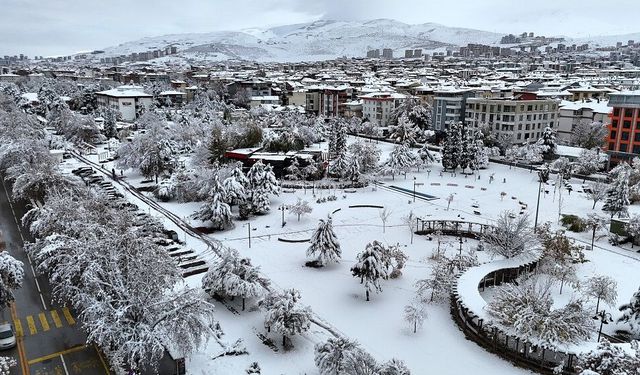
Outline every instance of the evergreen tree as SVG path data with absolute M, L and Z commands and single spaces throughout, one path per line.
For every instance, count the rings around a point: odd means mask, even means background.
M 462 127 L 461 123 L 451 123 L 445 133 L 445 138 L 442 151 L 442 164 L 445 169 L 450 170 L 455 170 L 460 164 L 461 155 L 460 154 L 463 148 Z
M 555 130 L 550 127 L 546 127 L 543 132 L 541 137 L 538 143 L 543 147 L 543 153 L 544 159 L 551 159 L 555 154 L 557 146 L 556 139 L 556 134 Z
M 321 375 L 340 375 L 344 374 L 344 366 L 345 358 L 355 351 L 360 350 L 356 342 L 346 338 L 329 338 L 326 342 L 316 344 L 314 348 L 314 361 Z
M 367 245 L 364 251 L 359 254 L 357 258 L 358 262 L 351 268 L 352 276 L 360 278 L 360 282 L 364 285 L 366 296 L 366 301 L 369 301 L 370 291 L 382 291 L 380 283 L 380 279 L 388 279 L 387 267 L 385 263 L 384 247 L 379 241 L 373 241 Z
M 356 155 L 350 155 L 349 159 L 349 163 L 347 169 L 345 173 L 345 177 L 349 179 L 352 183 L 355 183 L 359 181 L 361 176 L 360 170 L 360 166 L 358 160 L 355 156 Z
M 285 168 L 286 174 L 287 179 L 294 181 L 299 181 L 302 177 L 302 171 L 300 170 L 298 158 L 294 156 L 293 160 L 289 166 Z
M 277 195 L 279 194 L 280 189 L 271 165 L 264 165 L 260 159 L 252 166 L 246 176 L 248 181 L 247 188 L 246 190 L 249 192 L 249 200 L 253 213 L 262 214 L 270 210 L 270 194 Z
M 618 320 L 618 322 L 622 322 L 629 323 L 632 329 L 640 331 L 640 287 L 633 295 L 629 303 L 623 305 L 618 309 L 622 312 L 622 316 Z
M 339 243 L 332 226 L 332 219 L 329 217 L 326 221 L 322 219 L 319 220 L 318 226 L 311 238 L 311 244 L 307 251 L 307 257 L 317 257 L 316 261 L 321 267 L 331 263 L 338 263 L 341 257 L 341 251 Z
M 616 214 L 620 217 L 627 214 L 627 207 L 630 203 L 629 198 L 629 175 L 628 170 L 623 170 L 618 173 L 608 190 L 602 209 L 604 212 L 609 212 L 612 218 Z
M 222 230 L 232 225 L 232 218 L 230 206 L 224 201 L 221 193 L 215 193 L 212 198 L 207 201 L 200 209 L 200 210 L 193 214 L 193 218 L 204 221 L 210 221 L 213 225 L 214 229 Z
M 310 322 L 312 315 L 310 308 L 300 304 L 301 297 L 299 291 L 292 289 L 288 289 L 279 294 L 271 296 L 262 304 L 267 310 L 265 316 L 265 326 L 283 335 L 282 345 L 286 347 L 286 338 L 293 335 L 300 334 L 306 331 L 310 328 Z
M 394 358 L 387 362 L 382 365 L 380 370 L 379 375 L 410 375 L 411 373 L 409 369 L 403 361 Z

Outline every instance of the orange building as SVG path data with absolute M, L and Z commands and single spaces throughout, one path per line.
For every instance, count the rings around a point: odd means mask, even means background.
M 620 160 L 632 159 L 632 158 L 640 155 L 640 91 L 628 91 L 612 94 L 610 94 L 608 106 L 613 107 L 611 118 L 611 123 L 609 124 L 606 148 L 613 158 Z

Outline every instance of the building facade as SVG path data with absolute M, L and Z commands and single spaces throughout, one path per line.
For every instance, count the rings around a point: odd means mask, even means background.
M 153 96 L 144 92 L 142 86 L 136 86 L 129 85 L 125 86 L 120 86 L 116 88 L 96 93 L 97 105 L 102 106 L 109 107 L 119 112 L 123 121 L 127 121 L 131 122 L 135 120 L 140 109 L 145 108 L 147 109 L 151 107 Z
M 360 96 L 362 103 L 362 115 L 363 119 L 367 119 L 372 123 L 380 127 L 387 127 L 390 121 L 391 113 L 409 97 L 406 95 L 393 92 L 374 92 Z
M 515 144 L 537 141 L 542 135 L 546 126 L 556 130 L 558 126 L 558 109 L 559 101 L 552 99 L 540 99 L 533 93 L 519 93 L 510 98 L 469 98 L 466 102 L 466 109 L 465 122 L 467 126 L 477 128 L 487 124 L 495 135 L 504 134 L 510 136 Z
M 445 90 L 434 90 L 433 107 L 433 129 L 439 131 L 444 131 L 450 124 L 465 121 L 465 111 L 467 99 L 472 97 L 475 95 L 473 90 L 469 89 L 447 89 Z
M 609 106 L 613 108 L 611 119 L 608 129 L 608 135 L 606 145 L 607 150 L 614 159 L 630 159 L 640 154 L 640 90 L 636 91 L 627 91 L 609 95 Z

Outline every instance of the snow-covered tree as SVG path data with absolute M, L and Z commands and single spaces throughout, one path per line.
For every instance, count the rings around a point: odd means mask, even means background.
M 608 132 L 607 127 L 600 122 L 588 120 L 583 120 L 573 128 L 570 141 L 573 145 L 587 149 L 598 148 L 603 146 Z
M 405 306 L 404 311 L 404 319 L 410 324 L 415 334 L 417 331 L 418 327 L 421 327 L 426 317 L 426 310 L 423 303 L 417 302 L 413 303 Z
M 279 195 L 280 189 L 271 165 L 264 165 L 259 159 L 250 169 L 246 176 L 248 183 L 246 187 L 252 207 L 252 209 L 255 213 L 262 214 L 270 210 L 270 195 Z
M 318 226 L 311 238 L 311 244 L 307 250 L 307 257 L 316 257 L 316 263 L 320 266 L 324 266 L 333 263 L 337 263 L 341 258 L 341 252 L 340 245 L 333 229 L 331 216 L 326 219 L 328 220 L 320 219 L 318 225 Z
M 611 217 L 617 214 L 620 217 L 627 214 L 627 207 L 630 203 L 629 198 L 629 168 L 626 169 L 617 174 L 614 180 L 609 187 L 602 209 L 604 211 L 610 213 Z
M 314 348 L 314 362 L 321 375 L 340 375 L 345 374 L 344 370 L 345 358 L 355 351 L 360 350 L 357 342 L 346 338 L 329 338 L 326 342 L 316 344 Z
M 380 366 L 375 359 L 368 353 L 363 350 L 355 350 L 350 352 L 345 356 L 344 363 L 344 370 L 342 374 L 357 375 L 380 375 Z
M 580 154 L 577 160 L 577 172 L 586 176 L 590 175 L 602 169 L 604 165 L 600 157 L 600 152 L 594 149 L 590 150 L 583 150 Z
M 294 157 L 293 160 L 289 166 L 285 168 L 286 174 L 286 178 L 290 180 L 295 181 L 302 179 L 302 173 L 300 167 L 299 162 L 297 157 Z
M 556 151 L 557 146 L 556 137 L 556 131 L 550 127 L 546 127 L 542 133 L 541 139 L 537 142 L 543 149 L 543 154 L 545 159 L 549 159 L 552 158 Z
M 418 155 L 422 161 L 422 165 L 426 167 L 427 167 L 433 164 L 437 161 L 435 154 L 435 152 L 429 150 L 428 147 L 428 143 L 425 143 L 422 148 L 418 151 Z
M 553 300 L 550 294 L 550 284 L 539 278 L 523 276 L 519 278 L 517 283 L 507 283 L 497 287 L 496 293 L 493 299 L 487 304 L 486 309 L 489 314 L 495 317 L 499 323 L 514 330 L 520 335 L 540 342 L 549 346 L 577 343 L 589 338 L 593 330 L 594 324 L 590 314 L 584 309 L 582 300 L 572 300 L 562 308 L 553 309 Z
M 587 195 L 593 202 L 592 209 L 595 209 L 596 204 L 600 201 L 606 198 L 608 194 L 609 187 L 605 182 L 597 181 L 588 185 Z
M 390 138 L 396 142 L 402 144 L 406 143 L 410 146 L 414 145 L 419 137 L 420 130 L 415 124 L 411 122 L 409 118 L 406 114 L 402 114 L 397 120 L 397 124 L 390 127 Z
M 617 282 L 612 278 L 608 276 L 593 276 L 586 280 L 586 281 L 582 287 L 582 291 L 585 296 L 596 299 L 596 314 L 599 310 L 599 306 L 601 301 L 609 305 L 614 305 L 617 299 Z
M 581 375 L 635 375 L 640 367 L 640 352 L 638 348 L 638 342 L 634 340 L 631 344 L 631 349 L 636 353 L 632 354 L 618 345 L 613 345 L 604 337 L 598 344 L 597 348 L 589 352 L 585 353 L 579 355 L 576 367 Z
M 409 369 L 403 361 L 394 358 L 382 364 L 380 370 L 379 375 L 410 375 L 411 373 Z
M 511 258 L 532 250 L 537 244 L 537 240 L 531 229 L 528 214 L 516 215 L 509 211 L 504 211 L 498 217 L 494 226 L 483 235 L 483 240 L 487 246 L 488 250 L 494 254 L 502 256 L 506 258 Z
M 350 159 L 349 155 L 345 152 L 337 155 L 335 159 L 330 162 L 328 172 L 333 177 L 340 178 L 344 178 L 347 174 L 350 168 Z
M 395 146 L 388 159 L 381 167 L 381 173 L 384 175 L 392 175 L 393 179 L 398 174 L 406 173 L 417 164 L 417 155 L 413 153 L 407 144 L 400 144 Z
M 117 150 L 119 168 L 133 168 L 138 169 L 143 176 L 147 178 L 155 177 L 157 181 L 159 175 L 166 173 L 171 173 L 175 168 L 177 164 L 174 152 L 174 143 L 171 141 L 170 136 L 162 124 L 158 124 L 154 123 L 149 125 L 144 134 L 139 134 L 130 142 L 125 143 Z
M 252 265 L 249 258 L 241 258 L 237 250 L 229 248 L 224 248 L 219 259 L 213 264 L 203 278 L 202 283 L 202 287 L 209 295 L 213 296 L 217 294 L 233 298 L 238 297 L 242 298 L 242 310 L 245 311 L 245 302 L 247 298 L 255 298 L 264 296 L 269 282 L 260 275 L 260 267 Z
M 271 297 L 266 307 L 265 320 L 264 325 L 283 335 L 282 345 L 286 346 L 286 337 L 304 333 L 310 328 L 310 322 L 312 315 L 310 308 L 306 306 L 301 305 L 300 301 L 301 297 L 299 292 L 294 289 L 289 289 Z
M 375 144 L 371 143 L 367 143 L 362 141 L 357 141 L 349 146 L 349 153 L 357 160 L 360 167 L 360 172 L 367 173 L 372 171 L 377 168 L 380 157 L 380 151 Z
M 231 176 L 226 178 L 223 182 L 222 186 L 224 191 L 225 197 L 226 202 L 230 205 L 234 205 L 239 204 L 247 199 L 247 193 L 244 186 L 242 182 L 242 178 L 237 177 L 236 172 L 240 168 L 236 168 Z M 241 169 L 239 172 L 242 173 Z M 241 176 L 244 177 L 244 175 Z
M 361 177 L 360 166 L 358 160 L 354 155 L 350 155 L 348 162 L 347 170 L 346 170 L 344 175 L 347 179 L 353 183 L 359 182 Z
M 0 308 L 8 307 L 15 299 L 13 291 L 21 287 L 24 276 L 23 263 L 20 261 L 15 259 L 6 251 L 0 251 Z M 2 244 L 0 241 L 0 249 Z
M 362 285 L 364 285 L 366 296 L 366 301 L 369 301 L 370 292 L 374 291 L 378 292 L 383 290 L 380 284 L 380 279 L 387 279 L 388 275 L 387 268 L 385 264 L 384 250 L 382 248 L 382 244 L 377 241 L 375 241 L 368 244 L 363 252 L 359 253 L 357 257 L 357 262 L 351 269 L 353 276 L 359 278 Z
M 592 231 L 591 246 L 592 250 L 594 245 L 597 230 L 606 228 L 608 223 L 606 218 L 601 216 L 596 213 L 590 213 L 584 221 L 585 225 Z
M 208 201 L 204 203 L 200 210 L 193 214 L 193 218 L 204 221 L 210 221 L 215 229 L 222 230 L 231 226 L 232 224 L 232 219 L 231 208 L 227 203 L 223 201 L 223 196 L 219 193 L 215 193 Z
M 289 210 L 291 214 L 293 214 L 297 215 L 297 218 L 299 222 L 301 217 L 301 216 L 312 212 L 312 208 L 310 207 L 308 202 L 299 198 L 295 204 L 289 205 L 287 207 Z
M 261 374 L 261 369 L 258 363 L 256 362 L 252 362 L 249 367 L 245 370 L 246 374 Z
M 618 322 L 624 322 L 629 324 L 633 330 L 640 330 L 640 287 L 632 296 L 629 303 L 621 305 L 618 309 L 622 312 L 622 316 L 618 320 Z
M 442 151 L 442 164 L 445 169 L 450 170 L 455 170 L 460 163 L 461 155 L 463 148 L 463 138 L 462 123 L 451 123 L 446 131 L 446 134 Z

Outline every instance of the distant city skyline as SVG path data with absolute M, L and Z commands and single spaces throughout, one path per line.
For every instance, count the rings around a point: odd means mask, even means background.
M 348 1 L 330 0 L 311 2 L 295 0 L 185 0 L 178 2 L 166 0 L 140 0 L 133 2 L 125 0 L 96 0 L 89 3 L 79 0 L 3 0 L 3 16 L 0 25 L 0 55 L 11 55 L 23 53 L 29 55 L 60 55 L 103 48 L 146 37 L 180 33 L 193 33 L 254 28 L 263 28 L 314 21 L 319 19 L 358 20 L 389 18 L 412 24 L 432 22 L 454 27 L 463 27 L 506 34 L 526 31 L 551 36 L 584 37 L 591 35 L 610 35 L 640 32 L 633 9 L 638 8 L 635 0 L 612 0 L 607 2 L 588 0 L 541 0 L 531 3 L 509 0 L 499 0 L 440 2 L 429 0 L 409 0 L 394 2 L 382 0 L 352 0 Z

